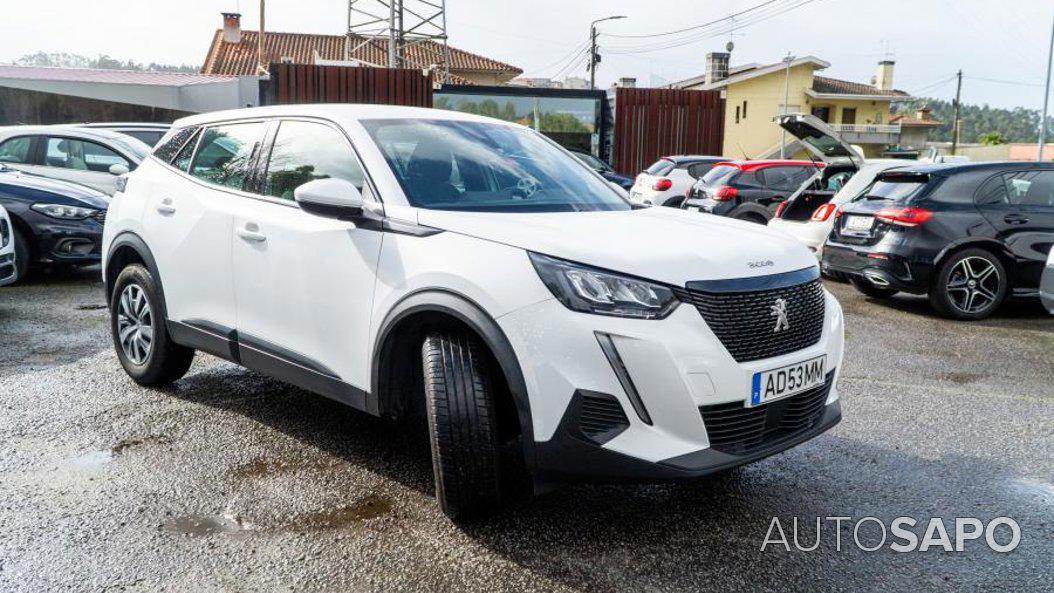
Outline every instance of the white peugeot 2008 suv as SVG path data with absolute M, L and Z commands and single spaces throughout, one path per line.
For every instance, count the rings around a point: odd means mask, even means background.
M 841 306 L 822 286 L 815 257 L 795 240 L 757 225 L 670 209 L 633 207 L 604 179 L 544 136 L 519 125 L 461 113 L 389 106 L 316 105 L 256 108 L 182 118 L 115 195 L 105 224 L 104 271 L 117 356 L 130 377 L 145 386 L 173 382 L 186 373 L 196 350 L 211 353 L 375 415 L 427 417 L 438 497 L 444 511 L 456 519 L 496 504 L 506 477 L 526 466 L 538 492 L 571 480 L 691 478 L 756 460 L 817 436 L 841 419 L 835 384 L 844 348 Z M 625 248 L 626 240 L 647 241 L 647 251 Z

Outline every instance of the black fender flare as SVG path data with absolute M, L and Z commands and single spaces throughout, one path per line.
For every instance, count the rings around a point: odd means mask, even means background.
M 754 202 L 748 202 L 739 205 L 729 212 L 726 216 L 732 218 L 737 218 L 745 214 L 755 214 L 761 217 L 766 221 L 773 219 L 773 213 L 766 207 Z
M 153 277 L 159 292 L 163 319 L 167 319 L 167 308 L 161 276 L 151 251 L 143 239 L 132 231 L 124 231 L 116 236 L 112 242 L 105 256 L 105 291 L 106 301 L 109 306 L 113 288 L 113 279 L 116 279 L 116 274 L 111 273 L 110 263 L 115 253 L 122 248 L 128 248 L 136 252 Z
M 402 320 L 412 315 L 424 312 L 432 312 L 448 315 L 463 323 L 477 333 L 492 352 L 500 367 L 513 399 L 521 431 L 524 460 L 529 468 L 534 468 L 534 448 L 533 425 L 529 399 L 525 380 L 516 354 L 504 332 L 492 317 L 479 305 L 467 297 L 455 292 L 442 289 L 426 289 L 407 295 L 390 309 L 379 327 L 372 352 L 371 373 L 371 392 L 380 396 L 380 366 L 390 333 Z

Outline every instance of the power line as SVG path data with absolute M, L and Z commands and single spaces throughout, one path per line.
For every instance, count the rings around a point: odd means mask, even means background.
M 1044 85 L 1037 83 L 1031 83 L 1018 81 L 997 79 L 978 77 L 965 77 L 969 80 L 979 81 L 993 83 L 1013 85 L 1019 86 L 1040 87 Z
M 780 0 L 769 0 L 734 14 L 702 24 L 677 30 L 657 33 L 646 34 L 628 35 L 606 34 L 607 37 L 622 38 L 647 38 L 671 35 L 690 31 L 707 27 L 717 23 L 735 18 L 779 1 Z
M 531 70 L 529 74 L 543 73 L 553 67 L 562 64 L 584 50 L 589 44 L 589 40 L 586 40 L 578 45 L 568 53 L 564 55 L 555 61 L 545 66 Z

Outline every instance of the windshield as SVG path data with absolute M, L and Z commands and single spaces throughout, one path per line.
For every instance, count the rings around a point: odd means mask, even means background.
M 704 175 L 700 180 L 703 185 L 711 186 L 725 184 L 732 176 L 740 171 L 738 167 L 731 165 L 721 165 L 713 168 Z
M 599 171 L 610 171 L 610 166 L 595 156 L 590 154 L 578 152 L 573 152 L 571 153 L 592 168 Z
M 666 174 L 674 168 L 675 164 L 673 161 L 666 159 L 659 159 L 644 171 L 648 174 L 655 176 L 661 176 Z
M 138 163 L 143 161 L 150 153 L 150 146 L 135 138 L 130 136 L 123 135 L 110 139 L 110 142 L 116 147 L 120 149 L 126 154 L 130 156 Z
M 632 207 L 601 178 L 539 134 L 524 127 L 471 121 L 408 119 L 362 120 L 364 126 L 385 157 L 412 206 L 428 209 L 503 212 L 556 212 L 610 210 L 628 210 Z

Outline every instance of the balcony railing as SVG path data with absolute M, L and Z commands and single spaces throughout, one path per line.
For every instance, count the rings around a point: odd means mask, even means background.
M 835 131 L 841 133 L 870 134 L 899 134 L 901 131 L 901 124 L 828 124 Z

